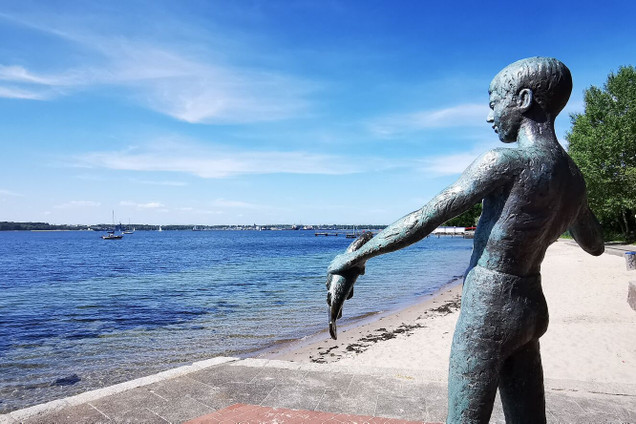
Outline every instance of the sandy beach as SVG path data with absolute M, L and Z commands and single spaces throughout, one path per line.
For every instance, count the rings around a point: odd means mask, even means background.
M 568 381 L 579 384 L 612 383 L 636 384 L 636 313 L 627 303 L 628 281 L 636 279 L 636 272 L 627 272 L 623 257 L 606 253 L 598 257 L 589 256 L 572 241 L 560 240 L 548 249 L 542 268 L 543 287 L 550 313 L 550 323 L 547 333 L 540 339 L 546 385 L 551 381 L 566 386 Z M 446 381 L 452 335 L 459 313 L 462 286 L 454 285 L 416 305 L 352 328 L 340 330 L 338 340 L 331 340 L 326 332 L 281 351 L 269 353 L 266 357 L 298 362 L 333 363 L 347 365 L 410 369 L 418 370 L 432 380 Z

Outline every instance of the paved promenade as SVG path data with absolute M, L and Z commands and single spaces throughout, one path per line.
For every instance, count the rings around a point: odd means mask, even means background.
M 194 419 L 196 423 L 237 422 L 374 422 L 398 423 L 395 419 L 425 422 L 444 422 L 446 414 L 446 383 L 423 371 L 360 367 L 347 367 L 336 364 L 311 364 L 259 359 L 215 358 L 151 376 L 25 409 L 0 416 L 0 423 L 179 423 Z M 598 384 L 587 382 L 546 380 L 548 423 L 636 423 L 636 384 Z M 264 413 L 273 418 L 268 420 L 251 416 L 214 413 L 220 411 L 248 411 Z M 501 407 L 497 403 L 491 422 L 504 423 Z M 367 417 L 362 421 L 344 413 Z M 292 415 L 288 410 L 305 410 Z M 308 411 L 328 412 L 309 415 Z M 272 408 L 252 408 L 253 405 Z

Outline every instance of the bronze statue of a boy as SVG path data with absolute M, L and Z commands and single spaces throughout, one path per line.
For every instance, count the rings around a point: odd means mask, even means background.
M 532 57 L 515 62 L 498 73 L 490 84 L 490 113 L 487 119 L 503 143 L 519 142 L 517 148 L 494 149 L 482 155 L 464 171 L 460 178 L 420 209 L 396 221 L 356 251 L 336 256 L 327 271 L 332 274 L 352 273 L 370 257 L 397 250 L 420 240 L 444 222 L 483 200 L 483 210 L 475 233 L 473 253 L 464 280 L 461 311 L 454 335 L 450 359 L 448 423 L 488 423 L 497 388 L 499 388 L 507 423 L 545 423 L 543 376 L 538 341 L 548 327 L 548 312 L 541 286 L 540 269 L 547 247 L 567 230 L 584 250 L 593 255 L 603 254 L 604 247 L 600 226 L 588 206 L 583 176 L 557 140 L 553 121 L 569 100 L 572 87 L 570 71 L 564 64 L 554 58 Z

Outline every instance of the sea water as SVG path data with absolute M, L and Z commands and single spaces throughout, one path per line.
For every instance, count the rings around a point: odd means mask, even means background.
M 0 232 L 0 414 L 17 409 L 128 380 L 216 356 L 247 356 L 252 352 L 279 343 L 304 337 L 327 328 L 326 267 L 335 255 L 344 251 L 351 242 L 342 232 L 338 237 L 314 237 L 314 231 L 139 231 L 120 240 L 102 240 L 99 233 L 87 231 L 61 232 Z M 471 252 L 471 240 L 449 237 L 429 237 L 411 247 L 368 261 L 366 274 L 358 280 L 353 298 L 344 304 L 343 321 L 377 312 L 398 308 L 438 289 L 464 272 Z

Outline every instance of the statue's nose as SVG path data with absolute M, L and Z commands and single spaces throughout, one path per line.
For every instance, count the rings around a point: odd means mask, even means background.
M 494 115 L 492 111 L 487 115 L 487 122 L 490 123 L 494 122 Z

